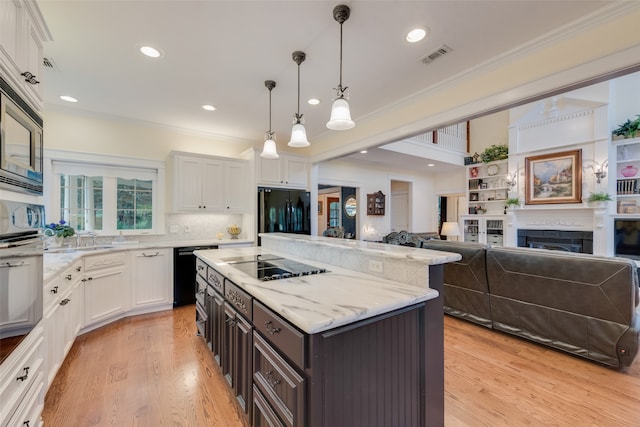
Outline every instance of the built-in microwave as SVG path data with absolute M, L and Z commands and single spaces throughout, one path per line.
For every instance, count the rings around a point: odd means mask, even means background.
M 4 80 L 0 77 L 0 189 L 43 195 L 43 120 L 26 103 Z

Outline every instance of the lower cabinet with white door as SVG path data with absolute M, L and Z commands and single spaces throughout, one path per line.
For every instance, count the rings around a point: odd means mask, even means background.
M 130 302 L 129 294 L 128 255 L 126 251 L 114 251 L 105 253 L 88 256 L 84 257 L 84 276 L 82 280 L 84 284 L 84 294 L 85 300 L 84 309 L 85 331 L 94 329 L 108 323 L 117 318 L 122 317 L 128 309 Z
M 173 249 L 159 248 L 157 249 L 148 249 L 131 251 L 131 263 L 132 269 L 131 282 L 132 302 L 129 314 L 139 314 L 160 309 L 169 309 L 173 307 Z

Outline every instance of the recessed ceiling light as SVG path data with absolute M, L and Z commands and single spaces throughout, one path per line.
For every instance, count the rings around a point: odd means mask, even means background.
M 307 101 L 309 105 L 316 105 L 320 104 L 320 100 L 316 98 L 312 98 Z
M 424 39 L 427 34 L 427 30 L 423 28 L 415 28 L 407 33 L 406 38 L 407 42 L 413 43 L 418 42 Z
M 366 154 L 367 152 L 367 150 L 361 150 L 360 153 L 362 154 Z
M 203 105 L 202 108 L 208 111 L 214 111 L 217 109 L 212 105 L 210 105 L 206 104 L 208 105 Z
M 77 102 L 79 101 L 75 98 L 70 96 L 62 95 L 64 96 L 60 96 L 60 100 L 61 99 L 65 101 L 73 103 Z
M 152 58 L 157 58 L 161 56 L 162 52 L 157 49 L 154 48 L 149 46 L 142 46 L 141 48 L 140 46 L 140 51 L 145 55 Z
M 426 165 L 429 167 L 433 167 L 436 165 L 432 163 L 430 163 Z

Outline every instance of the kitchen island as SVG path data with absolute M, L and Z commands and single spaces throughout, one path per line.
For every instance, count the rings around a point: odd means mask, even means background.
M 197 324 L 212 352 L 212 360 L 219 365 L 237 399 L 238 406 L 250 425 L 315 426 L 443 426 L 443 315 L 441 291 L 443 264 L 461 259 L 458 254 L 359 242 L 308 236 L 299 236 L 275 233 L 262 236 L 263 247 L 197 251 Z M 259 269 L 275 267 L 285 277 L 278 280 L 260 280 Z

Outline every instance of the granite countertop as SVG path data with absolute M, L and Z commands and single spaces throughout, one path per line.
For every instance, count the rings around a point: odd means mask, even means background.
M 271 309 L 305 332 L 312 334 L 321 332 L 438 297 L 438 292 L 426 286 L 420 287 L 404 283 L 382 279 L 372 275 L 356 272 L 311 260 L 299 258 L 260 247 L 250 247 L 195 251 L 196 255 L 223 275 L 248 292 Z M 224 261 L 228 258 L 259 254 L 271 254 L 329 270 L 325 273 L 278 280 L 263 281 L 253 278 Z

